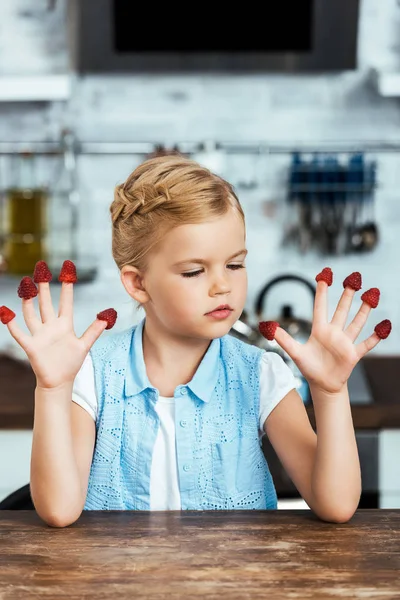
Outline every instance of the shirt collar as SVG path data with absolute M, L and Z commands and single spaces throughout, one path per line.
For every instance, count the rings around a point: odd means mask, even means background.
M 133 330 L 125 377 L 125 396 L 132 396 L 137 394 L 148 388 L 155 389 L 147 377 L 146 369 L 144 361 L 142 337 L 146 317 L 144 317 Z M 205 402 L 208 402 L 217 383 L 219 371 L 220 338 L 215 338 L 211 342 L 192 380 L 186 384 L 197 397 Z

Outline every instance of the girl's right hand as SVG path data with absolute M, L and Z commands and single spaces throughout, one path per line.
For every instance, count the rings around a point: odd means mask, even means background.
M 38 283 L 38 297 L 41 320 L 37 315 L 34 305 L 34 298 L 26 300 L 22 298 L 22 309 L 25 322 L 31 334 L 25 334 L 18 326 L 15 318 L 6 323 L 11 335 L 26 353 L 36 377 L 38 388 L 49 389 L 54 389 L 68 384 L 72 385 L 91 347 L 107 327 L 107 322 L 97 319 L 91 324 L 80 338 L 76 336 L 73 326 L 73 283 L 67 283 L 63 282 L 60 297 L 58 316 L 56 316 L 52 302 L 49 283 Z

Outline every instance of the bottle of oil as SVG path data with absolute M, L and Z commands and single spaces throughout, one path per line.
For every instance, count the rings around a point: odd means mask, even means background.
M 27 275 L 31 274 L 37 261 L 42 260 L 48 261 L 46 244 L 47 224 L 47 208 L 48 194 L 46 189 L 37 185 L 35 173 L 34 155 L 29 152 L 23 152 L 18 157 L 18 179 L 15 185 L 7 190 L 6 205 L 6 227 L 5 254 L 8 274 Z

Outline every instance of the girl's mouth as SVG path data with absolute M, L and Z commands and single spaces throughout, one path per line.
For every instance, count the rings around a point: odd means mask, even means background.
M 206 316 L 209 316 L 213 318 L 219 319 L 223 319 L 227 317 L 231 314 L 232 310 L 233 309 L 217 309 L 213 311 L 206 314 Z

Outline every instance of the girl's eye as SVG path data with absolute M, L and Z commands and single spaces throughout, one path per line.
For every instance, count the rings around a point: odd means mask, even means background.
M 181 275 L 186 278 L 193 277 L 194 277 L 202 273 L 203 272 L 202 270 L 198 270 L 193 272 L 183 273 Z M 245 265 L 241 264 L 232 264 L 227 266 L 233 270 L 237 270 L 243 268 L 245 268 Z

